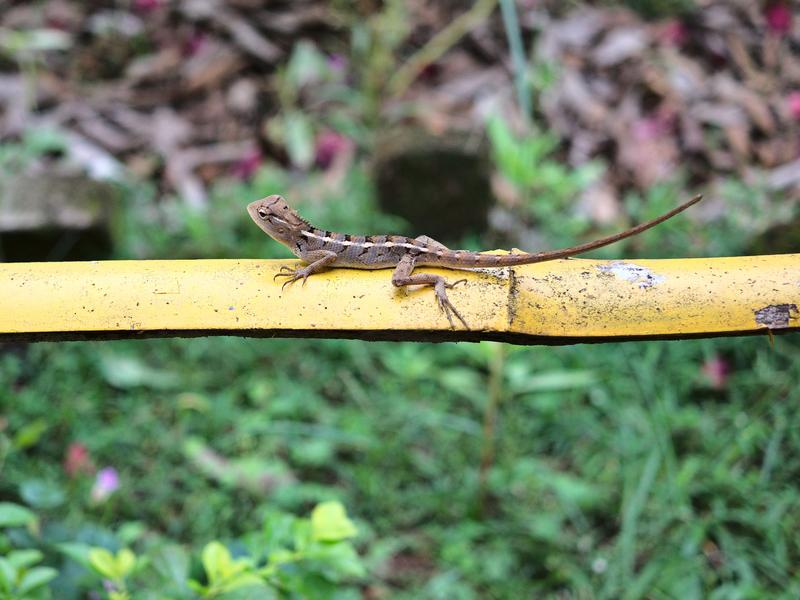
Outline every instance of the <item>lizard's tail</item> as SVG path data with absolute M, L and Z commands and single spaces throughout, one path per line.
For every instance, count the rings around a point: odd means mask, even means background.
M 462 264 L 458 266 L 481 267 L 512 266 L 548 261 L 577 255 L 609 245 L 645 231 L 665 221 L 682 212 L 698 202 L 702 199 L 702 195 L 696 195 L 688 201 L 652 220 L 640 224 L 625 231 L 583 244 L 563 249 L 534 253 L 510 254 L 500 255 L 468 252 L 464 251 L 448 251 L 443 254 L 442 259 L 456 259 Z M 473 262 L 469 265 L 465 264 Z

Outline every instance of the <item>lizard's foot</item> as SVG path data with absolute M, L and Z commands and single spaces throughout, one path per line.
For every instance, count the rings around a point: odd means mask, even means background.
M 445 314 L 450 324 L 451 328 L 456 329 L 452 317 L 454 314 L 467 330 L 469 330 L 469 326 L 451 302 L 447 296 L 446 290 L 454 287 L 458 284 L 467 281 L 464 279 L 457 281 L 451 284 L 446 282 L 443 278 L 436 282 L 434 287 L 437 303 L 439 307 Z
M 308 266 L 301 268 L 293 269 L 285 265 L 284 265 L 273 278 L 273 281 L 279 277 L 288 277 L 282 286 L 282 290 L 289 284 L 302 278 L 304 286 L 307 279 L 312 272 Z

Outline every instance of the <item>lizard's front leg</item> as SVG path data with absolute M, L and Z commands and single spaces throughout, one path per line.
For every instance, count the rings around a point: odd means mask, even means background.
M 281 277 L 288 277 L 282 286 L 282 290 L 286 285 L 303 278 L 303 285 L 309 276 L 318 272 L 332 265 L 338 256 L 335 252 L 326 250 L 319 250 L 306 253 L 302 258 L 310 264 L 301 268 L 293 269 L 285 265 L 281 267 L 280 272 L 275 275 L 274 279 Z
M 448 283 L 442 276 L 426 273 L 412 274 L 415 265 L 414 258 L 410 255 L 405 255 L 398 263 L 392 275 L 392 282 L 394 286 L 399 287 L 411 285 L 433 285 L 438 305 L 445 314 L 450 324 L 451 328 L 455 328 L 451 315 L 455 315 L 459 319 L 466 329 L 470 329 L 468 325 L 447 297 L 446 290 L 466 280 L 462 279 L 452 284 Z

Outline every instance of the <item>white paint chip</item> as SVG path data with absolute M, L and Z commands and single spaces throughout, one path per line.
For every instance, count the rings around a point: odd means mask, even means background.
M 601 271 L 612 275 L 617 278 L 636 284 L 641 289 L 653 287 L 665 281 L 665 276 L 655 274 L 650 270 L 642 266 L 627 262 L 621 261 L 614 261 L 606 265 L 601 265 L 596 267 Z

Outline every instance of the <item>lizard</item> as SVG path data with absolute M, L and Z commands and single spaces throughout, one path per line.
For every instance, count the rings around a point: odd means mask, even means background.
M 447 297 L 447 290 L 467 280 L 463 279 L 450 283 L 443 276 L 429 273 L 412 273 L 416 267 L 425 266 L 461 269 L 508 267 L 566 258 L 600 248 L 643 232 L 673 217 L 701 200 L 702 196 L 698 195 L 658 217 L 612 235 L 567 248 L 533 253 L 491 254 L 462 250 L 453 250 L 425 235 L 412 238 L 400 235 L 353 235 L 326 231 L 313 226 L 290 207 L 281 195 L 272 195 L 247 205 L 247 211 L 255 223 L 266 233 L 306 263 L 304 267 L 292 269 L 284 264 L 274 278 L 287 277 L 282 287 L 302 279 L 304 285 L 309 276 L 329 268 L 378 269 L 394 268 L 390 282 L 396 287 L 416 285 L 433 286 L 438 305 L 449 321 L 451 328 L 455 328 L 453 315 L 469 330 L 467 323 Z

